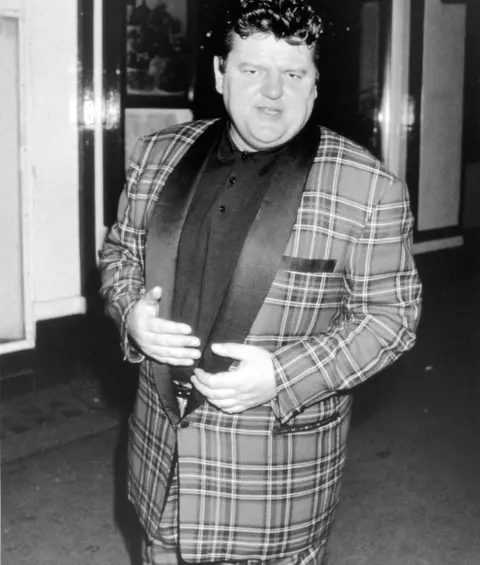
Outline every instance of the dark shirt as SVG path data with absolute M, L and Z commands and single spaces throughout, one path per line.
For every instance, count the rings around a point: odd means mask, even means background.
M 227 290 L 246 237 L 264 197 L 267 186 L 264 178 L 272 168 L 285 146 L 254 153 L 248 153 L 237 150 L 225 131 L 218 148 L 211 153 L 198 183 L 180 238 L 173 305 L 173 320 L 190 324 L 194 333 L 202 341 L 202 350 L 206 347 L 209 354 L 209 337 L 219 305 Z M 208 370 L 208 360 L 211 356 L 206 354 L 199 365 Z M 193 373 L 190 368 L 182 371 L 184 381 Z M 178 373 L 174 378 L 182 378 Z

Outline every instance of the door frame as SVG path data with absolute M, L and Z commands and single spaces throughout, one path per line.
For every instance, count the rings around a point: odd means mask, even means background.
M 383 102 L 380 111 L 379 120 L 381 127 L 382 144 L 385 163 L 388 169 L 401 179 L 405 180 L 407 169 L 407 137 L 409 121 L 411 117 L 411 99 L 409 93 L 410 44 L 411 14 L 411 0 L 391 0 L 390 13 L 390 21 L 387 54 L 384 75 L 384 89 Z

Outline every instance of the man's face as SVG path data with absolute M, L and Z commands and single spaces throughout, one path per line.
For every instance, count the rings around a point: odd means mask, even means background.
M 243 151 L 258 151 L 278 146 L 293 138 L 303 127 L 310 117 L 317 94 L 316 83 L 317 72 L 313 59 L 313 50 L 304 45 L 290 45 L 284 40 L 278 40 L 272 35 L 256 34 L 244 40 L 236 35 L 233 46 L 224 64 L 224 73 L 220 69 L 221 60 L 215 56 L 214 63 L 216 89 L 222 96 L 228 113 L 232 121 L 231 135 L 238 148 Z

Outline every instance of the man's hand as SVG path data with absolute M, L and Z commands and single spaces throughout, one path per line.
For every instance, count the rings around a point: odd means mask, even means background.
M 226 343 L 212 345 L 212 350 L 215 354 L 241 361 L 238 367 L 234 370 L 213 374 L 204 371 L 200 369 L 195 369 L 192 383 L 211 403 L 221 410 L 230 414 L 239 413 L 269 401 L 277 395 L 273 364 L 270 354 L 265 350 L 259 347 L 241 344 Z
M 188 366 L 193 364 L 200 356 L 199 346 L 200 342 L 198 338 L 190 335 L 193 331 L 188 325 L 167 320 L 158 317 L 160 300 L 162 295 L 162 288 L 157 286 L 148 291 L 132 308 L 127 317 L 127 331 L 144 354 L 159 362 L 179 366 Z

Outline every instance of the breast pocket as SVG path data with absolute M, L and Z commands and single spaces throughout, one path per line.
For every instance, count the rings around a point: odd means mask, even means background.
M 252 329 L 252 334 L 259 336 L 273 336 L 271 347 L 275 347 L 293 340 L 318 333 L 326 329 L 335 315 L 341 310 L 342 298 L 344 291 L 344 272 L 342 267 L 335 259 L 327 258 L 303 258 L 284 256 L 280 267 L 276 275 L 266 300 Z M 263 340 L 262 344 L 268 347 L 270 344 Z
M 343 289 L 344 275 L 343 270 L 337 269 L 337 260 L 317 258 L 312 259 L 284 256 L 282 260 L 282 267 L 279 272 L 276 280 L 279 292 L 283 292 L 292 307 L 305 308 L 327 308 L 334 307 L 339 304 Z
M 337 262 L 335 259 L 326 259 L 318 258 L 320 259 L 311 258 L 313 259 L 288 256 L 284 255 L 282 259 L 281 269 L 306 273 L 333 273 Z

